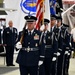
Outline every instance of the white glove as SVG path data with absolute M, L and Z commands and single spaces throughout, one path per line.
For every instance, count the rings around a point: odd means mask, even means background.
M 53 56 L 52 61 L 56 61 L 56 57 L 54 57 Z
M 70 55 L 70 53 L 67 54 Z
M 22 48 L 22 44 L 19 42 L 18 41 L 15 47 L 18 49 L 21 49 Z
M 38 66 L 39 64 L 39 66 L 43 64 L 43 61 L 39 61 Z
M 70 44 L 69 42 L 70 46 L 72 46 L 71 41 Z
M 57 52 L 57 56 L 60 56 L 60 54 L 61 53 Z
M 65 54 L 68 54 L 68 51 L 65 51 Z

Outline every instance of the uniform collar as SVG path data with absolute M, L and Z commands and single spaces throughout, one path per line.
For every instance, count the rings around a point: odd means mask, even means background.
M 28 33 L 31 32 L 31 35 L 34 31 L 34 28 L 33 30 L 29 31 L 31 30 L 28 30 Z
M 47 33 L 47 29 L 46 31 L 43 32 L 46 33 Z
M 51 28 L 52 32 L 55 26 L 52 26 Z
M 11 29 L 9 30 L 13 29 L 13 27 L 8 27 Z
M 60 29 L 61 29 L 62 26 L 57 27 Z

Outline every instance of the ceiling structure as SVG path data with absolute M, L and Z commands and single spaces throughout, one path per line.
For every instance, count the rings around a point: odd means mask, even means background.
M 3 1 L 5 0 L 0 0 L 0 8 L 3 9 L 4 9 L 4 5 Z M 0 10 L 0 15 L 7 15 L 7 14 L 5 10 Z

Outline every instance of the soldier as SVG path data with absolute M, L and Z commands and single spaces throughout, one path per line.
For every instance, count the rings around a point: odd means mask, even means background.
M 49 20 L 45 18 L 44 21 L 44 29 L 42 33 L 43 37 L 43 42 L 46 43 L 46 37 L 49 32 L 48 29 L 48 25 L 50 21 Z M 44 63 L 40 66 L 39 75 L 45 75 L 45 64 Z
M 38 75 L 37 71 L 38 73 L 38 65 L 39 65 L 43 64 L 44 54 L 44 43 L 42 41 L 41 32 L 38 30 L 37 30 L 34 28 L 36 23 L 37 18 L 34 16 L 27 15 L 29 16 L 25 16 L 25 19 L 27 23 L 28 28 L 27 29 L 25 28 L 26 26 L 24 28 L 22 32 L 19 36 L 18 42 L 19 41 L 16 45 L 17 46 L 15 47 L 20 49 L 16 62 L 19 64 L 20 74 L 21 75 L 29 75 L 27 74 L 34 75 Z
M 56 15 L 52 15 L 51 18 L 51 30 L 53 37 L 52 36 L 53 40 L 53 44 L 52 49 L 53 53 L 52 58 L 51 71 L 51 75 L 55 75 L 56 73 L 56 68 L 57 60 L 57 56 L 58 44 L 58 30 L 56 26 L 56 22 L 57 18 L 56 20 L 57 16 Z
M 73 44 L 73 38 L 71 34 L 69 33 L 71 32 L 67 32 L 65 40 L 66 39 L 67 40 L 66 43 L 67 41 L 66 46 L 64 57 L 64 63 L 63 67 L 64 65 L 63 70 L 63 75 L 69 75 L 69 71 L 68 73 L 70 60 L 71 52 L 72 52 L 74 48 L 72 42 Z
M 70 61 L 71 53 L 74 49 L 73 44 L 73 38 L 71 34 L 69 32 L 69 36 L 68 36 L 70 40 L 69 43 L 69 48 L 66 59 L 66 73 L 64 74 L 69 75 L 69 71 L 68 73 L 69 69 L 69 67 Z
M 53 28 L 52 30 L 50 29 L 52 31 L 48 32 L 46 31 L 47 33 L 45 34 L 44 39 L 43 39 L 45 44 L 45 60 L 44 59 L 45 73 L 46 75 L 49 75 L 53 73 L 53 71 L 51 72 L 51 70 L 53 70 L 55 68 L 53 67 L 53 69 L 52 68 L 53 65 L 52 65 L 52 62 L 55 62 L 56 59 L 56 52 L 57 52 L 56 50 L 57 50 L 57 40 L 55 39 L 55 36 L 53 31 L 54 31 L 54 26 L 56 21 L 56 18 L 54 17 L 51 18 L 51 25 Z M 54 65 L 55 66 L 55 65 Z
M 11 21 L 9 21 L 8 25 L 9 23 L 9 27 L 5 28 L 3 32 L 3 44 L 5 45 L 6 51 L 6 62 L 7 66 L 15 66 L 13 63 L 13 58 L 14 50 L 14 46 L 17 40 L 17 33 L 18 33 L 16 28 L 14 27 L 13 26 L 13 22 Z
M 59 15 L 57 18 L 57 28 L 59 29 L 58 34 L 58 46 L 57 59 L 57 75 L 62 75 L 62 62 L 61 59 L 62 61 L 61 57 L 62 59 L 62 55 L 63 43 L 63 39 L 61 33 L 62 35 L 62 29 L 61 31 L 62 25 L 62 19 Z
M 66 59 L 67 61 L 67 56 L 69 49 L 69 44 L 70 40 L 69 36 L 68 29 L 69 26 L 65 24 L 64 23 L 62 29 L 63 41 L 63 48 L 61 56 L 62 54 L 62 60 L 60 61 L 64 62 L 62 64 L 62 75 L 66 75 L 66 61 L 67 63 Z

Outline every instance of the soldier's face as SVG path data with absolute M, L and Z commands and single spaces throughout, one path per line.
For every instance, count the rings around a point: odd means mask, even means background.
M 13 22 L 11 21 L 9 21 L 9 27 L 13 27 Z
M 59 27 L 61 25 L 61 21 L 57 21 L 57 26 Z
M 35 23 L 36 25 L 35 21 L 33 22 L 27 22 L 28 28 L 30 30 L 34 29 Z
M 51 25 L 55 25 L 56 24 L 56 20 L 51 20 Z
M 48 29 L 48 25 L 46 24 L 44 27 L 45 31 L 46 30 Z

